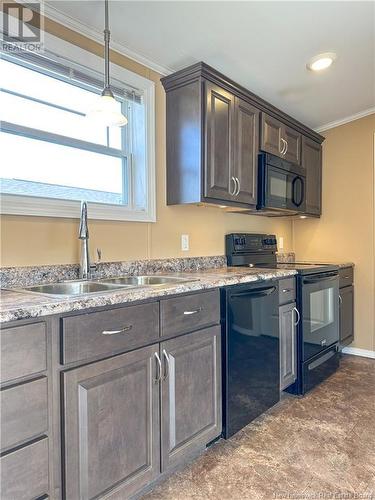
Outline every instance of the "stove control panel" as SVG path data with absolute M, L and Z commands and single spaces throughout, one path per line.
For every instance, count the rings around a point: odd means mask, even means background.
M 268 252 L 277 252 L 277 240 L 275 235 L 247 233 L 234 233 L 226 235 L 226 255 L 237 253 L 252 253 L 269 251 Z

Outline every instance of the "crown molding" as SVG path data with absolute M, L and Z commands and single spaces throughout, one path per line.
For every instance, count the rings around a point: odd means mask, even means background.
M 44 15 L 51 20 L 57 22 L 65 27 L 85 36 L 90 39 L 103 45 L 103 33 L 63 13 L 54 7 L 49 3 L 44 3 Z M 111 49 L 131 59 L 164 76 L 168 75 L 174 72 L 174 70 L 159 64 L 136 52 L 124 45 L 111 40 Z
M 349 116 L 342 119 L 331 122 L 321 126 L 321 127 L 316 128 L 315 131 L 319 133 L 351 122 L 364 117 L 368 116 L 372 114 L 375 114 L 375 107 L 372 107 L 360 112 Z

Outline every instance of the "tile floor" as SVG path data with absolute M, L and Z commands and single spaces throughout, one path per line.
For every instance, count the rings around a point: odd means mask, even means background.
M 143 499 L 149 500 L 227 499 L 244 500 L 295 498 L 321 499 L 328 498 L 375 498 L 375 360 L 344 355 L 339 371 L 302 399 L 288 397 L 275 407 L 227 441 L 220 441 L 194 462 L 159 485 Z

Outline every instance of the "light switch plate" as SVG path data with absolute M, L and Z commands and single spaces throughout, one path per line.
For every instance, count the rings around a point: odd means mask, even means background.
M 189 235 L 187 234 L 182 234 L 181 237 L 181 250 L 184 251 L 189 251 Z
M 284 239 L 281 235 L 279 238 L 278 250 L 280 251 L 284 249 Z

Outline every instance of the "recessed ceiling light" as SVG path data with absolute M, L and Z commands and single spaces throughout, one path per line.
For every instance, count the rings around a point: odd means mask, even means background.
M 320 71 L 326 69 L 332 65 L 336 58 L 336 54 L 332 52 L 329 52 L 325 53 L 319 54 L 311 59 L 307 65 L 307 69 L 314 71 Z
M 306 215 L 302 215 L 298 218 L 302 219 L 306 219 L 308 217 Z

